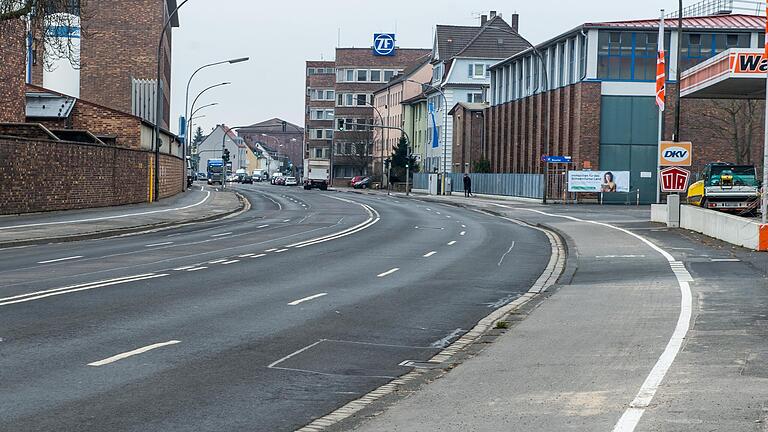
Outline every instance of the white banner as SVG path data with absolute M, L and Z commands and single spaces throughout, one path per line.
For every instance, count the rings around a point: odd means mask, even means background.
M 598 193 L 629 192 L 630 188 L 630 172 L 626 171 L 568 171 L 568 192 L 587 192 Z

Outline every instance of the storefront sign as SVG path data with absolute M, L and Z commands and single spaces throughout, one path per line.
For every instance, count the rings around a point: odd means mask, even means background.
M 626 171 L 568 171 L 568 192 L 589 192 L 598 193 L 629 192 L 630 188 L 630 172 Z
M 662 191 L 665 192 L 686 192 L 688 188 L 688 185 L 691 173 L 685 169 L 677 167 L 668 167 L 660 171 Z
M 765 74 L 768 70 L 768 62 L 764 61 L 762 52 L 733 52 L 730 54 L 729 63 L 731 72 L 735 74 L 749 75 L 756 74 Z
M 692 142 L 675 142 L 663 141 L 660 143 L 659 160 L 659 166 L 691 166 L 692 148 Z

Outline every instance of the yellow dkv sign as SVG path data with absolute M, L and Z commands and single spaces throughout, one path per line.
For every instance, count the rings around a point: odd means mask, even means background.
M 691 166 L 692 162 L 692 142 L 677 142 L 663 141 L 660 143 L 659 156 L 659 166 Z

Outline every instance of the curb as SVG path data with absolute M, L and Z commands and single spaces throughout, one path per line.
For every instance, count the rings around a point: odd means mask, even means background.
M 494 325 L 546 293 L 548 289 L 554 285 L 566 270 L 567 252 L 566 243 L 558 233 L 541 226 L 534 226 L 519 220 L 490 213 L 486 213 L 520 225 L 541 231 L 548 237 L 552 251 L 549 262 L 543 272 L 529 290 L 513 301 L 492 312 L 481 320 L 469 331 L 424 363 L 431 364 L 447 373 L 453 368 L 452 360 L 469 347 L 475 344 L 492 330 Z M 324 416 L 316 419 L 295 432 L 319 432 L 348 419 L 374 403 L 425 376 L 430 369 L 426 368 L 422 369 L 417 368 L 377 388 L 358 399 L 352 401 Z
M 153 231 L 161 230 L 173 227 L 177 227 L 189 224 L 207 222 L 219 219 L 233 217 L 240 212 L 247 211 L 250 207 L 249 201 L 239 193 L 235 192 L 240 202 L 239 208 L 223 213 L 192 219 L 188 219 L 181 221 L 164 222 L 100 231 L 89 233 L 52 237 L 43 237 L 14 241 L 0 242 L 0 249 L 34 245 L 46 244 L 98 239 L 123 235 L 136 234 Z

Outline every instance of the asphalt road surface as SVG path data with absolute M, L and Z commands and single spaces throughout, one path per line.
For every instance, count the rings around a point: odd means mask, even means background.
M 550 246 L 543 233 L 484 214 L 450 206 L 379 197 L 256 184 L 238 188 L 253 204 L 249 211 L 225 220 L 188 225 L 162 231 L 104 239 L 0 250 L 0 430 L 15 431 L 282 431 L 294 430 L 410 370 L 399 364 L 407 360 L 427 360 L 493 310 L 525 292 L 541 273 L 549 260 Z

